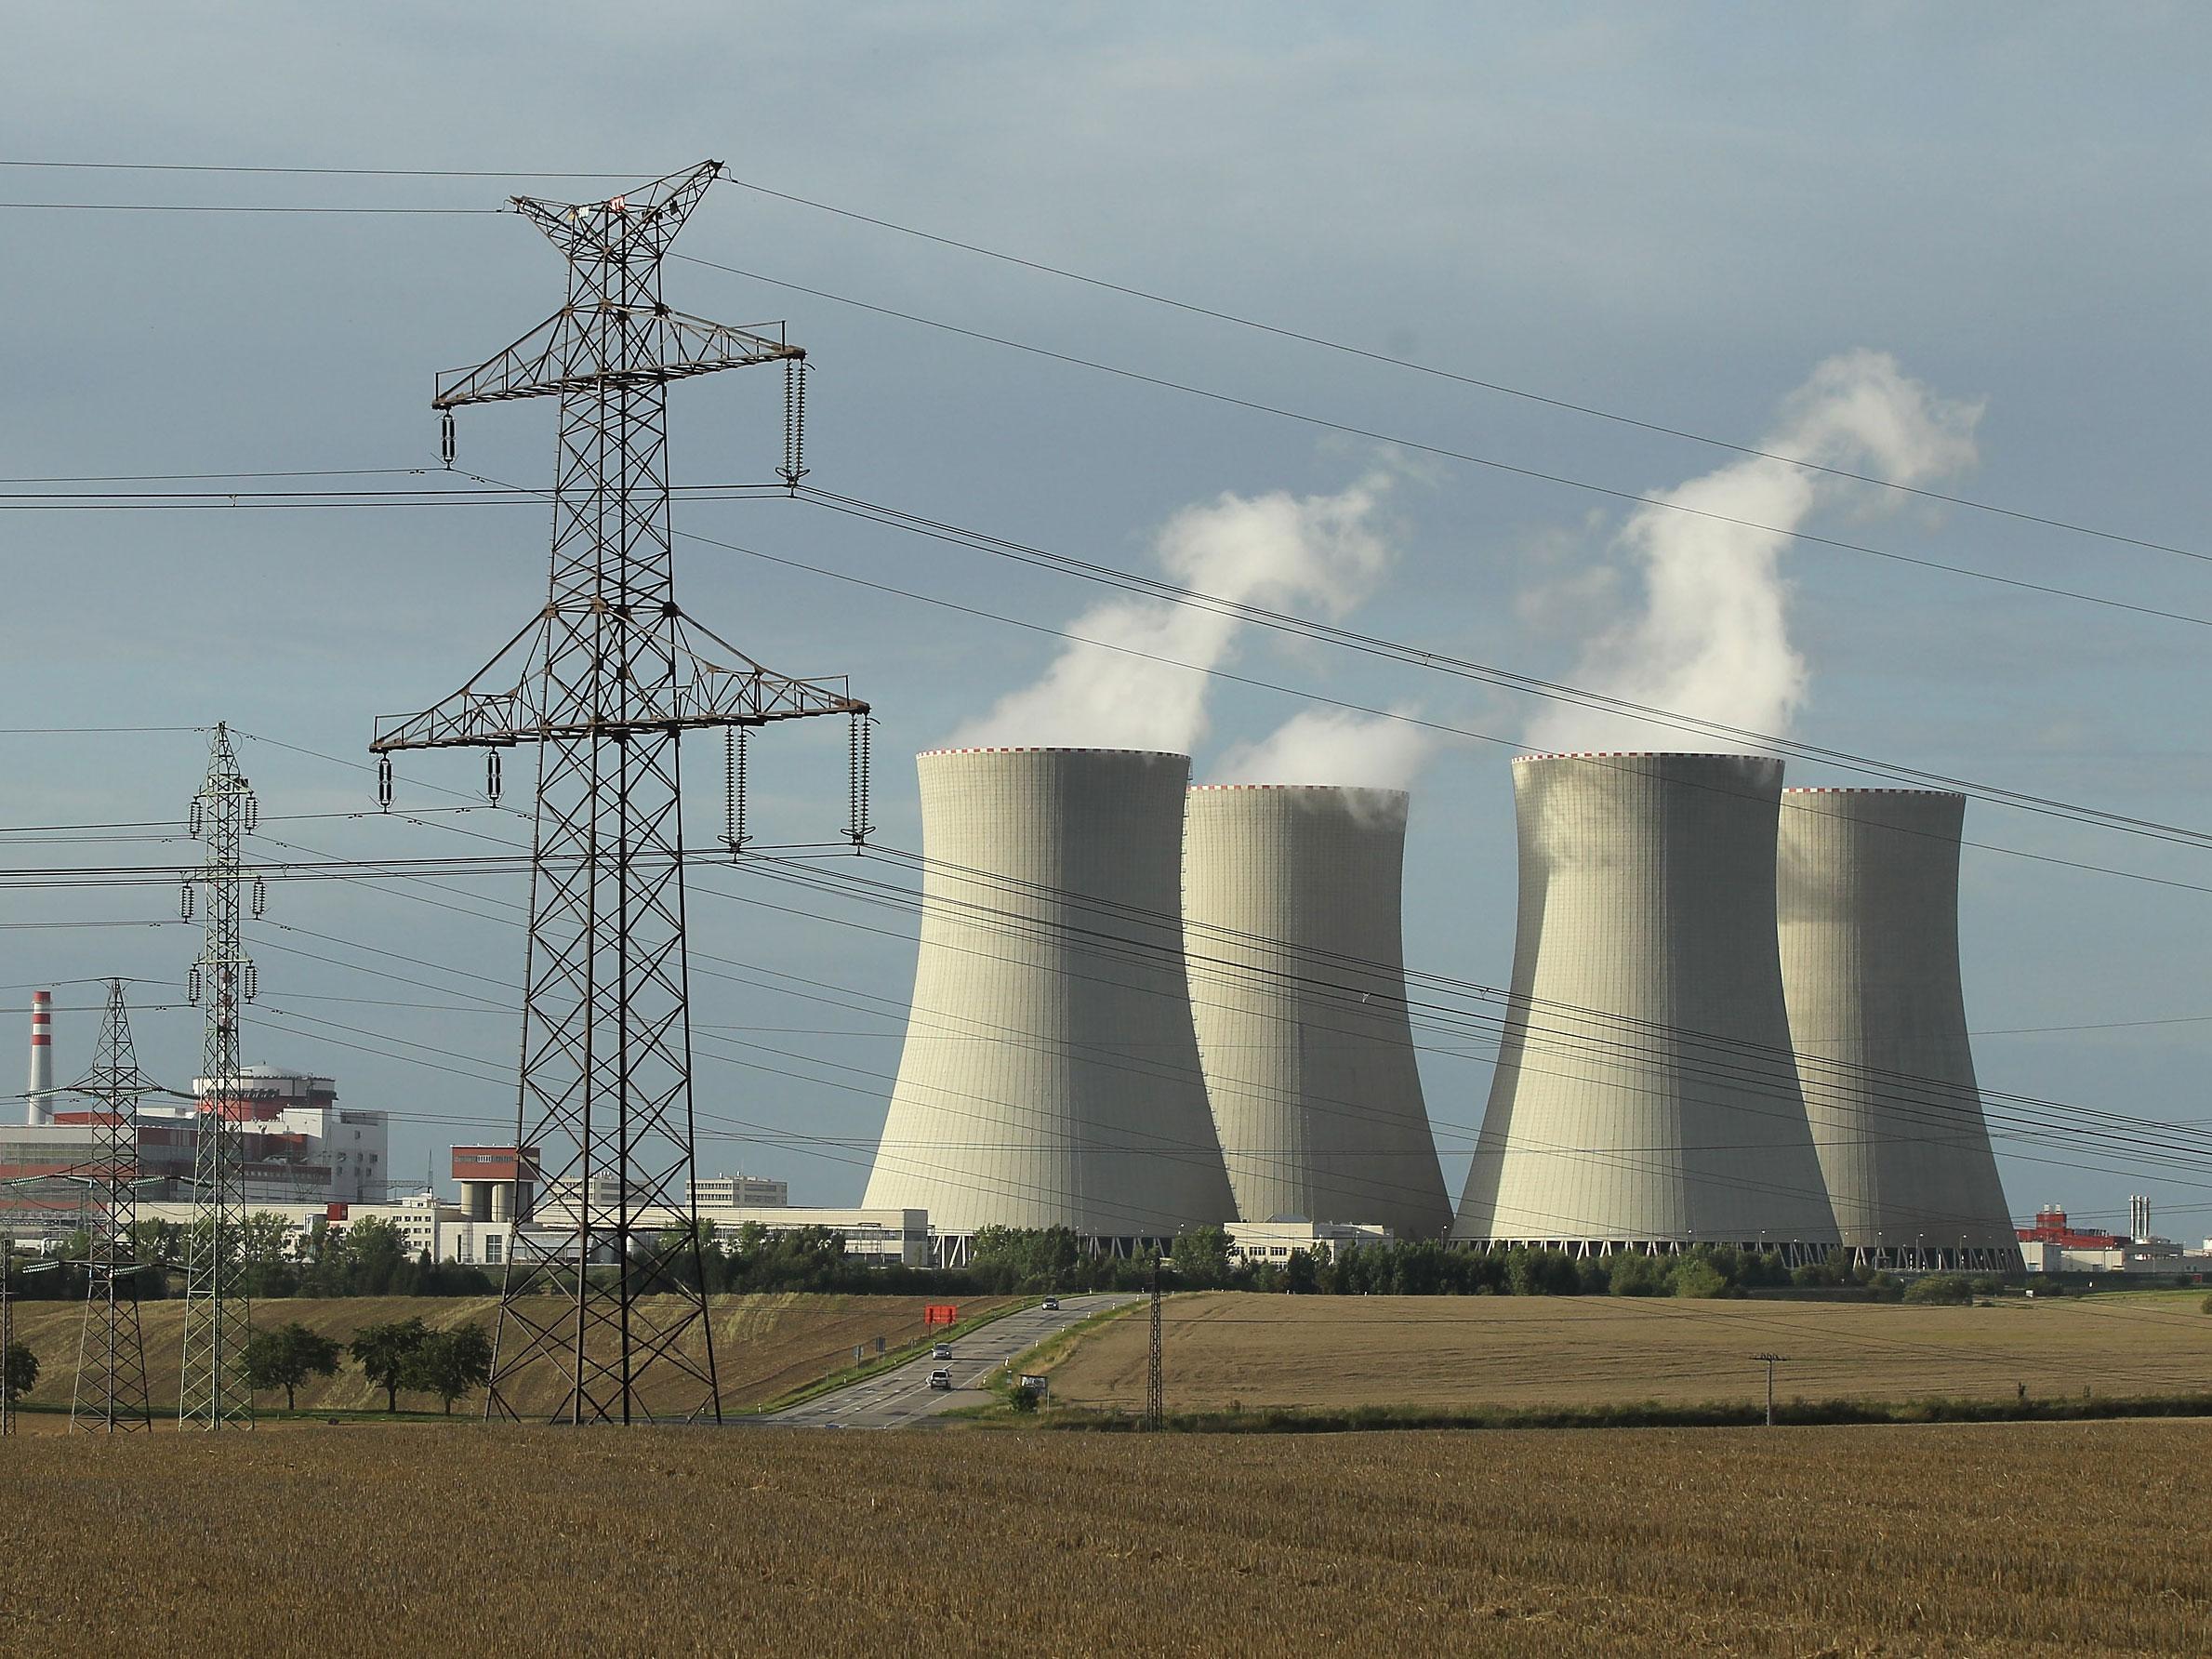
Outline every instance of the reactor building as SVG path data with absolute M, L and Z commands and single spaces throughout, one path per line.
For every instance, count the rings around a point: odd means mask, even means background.
M 1100 1249 L 1124 1252 L 1172 1240 L 1182 1228 L 1226 1223 L 1235 1209 L 1206 1095 L 1186 984 L 1180 886 L 1187 757 L 1099 748 L 1000 748 L 938 750 L 918 756 L 924 857 L 920 944 L 908 1030 L 865 1206 L 927 1211 L 950 1264 L 980 1227 L 1067 1228 Z
M 1725 753 L 1525 754 L 1513 764 L 1519 863 L 1516 949 L 1494 1080 L 1452 1237 L 1473 1243 L 1545 1245 L 1583 1255 L 1620 1251 L 1673 1252 L 1704 1243 L 1780 1252 L 1791 1263 L 1821 1258 L 1839 1242 L 1791 1050 L 1777 939 L 1775 870 L 1782 764 L 1771 758 Z
M 1190 790 L 1185 831 L 1183 909 L 1191 1004 L 1209 1100 L 1240 1220 L 1256 1224 L 1291 1216 L 1318 1223 L 1379 1224 L 1399 1238 L 1439 1238 L 1452 1217 L 1422 1094 L 1405 996 L 1400 894 L 1408 796 L 1397 790 L 1267 785 L 1214 785 Z
M 1777 907 L 1781 966 L 1800 1084 L 1842 1242 L 1859 1261 L 1880 1267 L 2020 1271 L 2019 1238 L 2010 1222 L 1979 1096 L 1964 1009 L 1957 934 L 1958 862 L 1965 798 L 1946 791 L 1883 789 L 1792 789 L 1783 792 L 1778 842 Z

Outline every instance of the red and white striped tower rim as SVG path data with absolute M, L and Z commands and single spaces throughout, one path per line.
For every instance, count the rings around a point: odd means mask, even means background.
M 51 1045 L 51 1010 L 52 991 L 39 989 L 33 994 L 31 1043 L 33 1048 L 47 1047 Z
M 1124 748 L 1062 745 L 1008 745 L 995 746 L 942 748 L 919 751 L 917 760 L 950 756 L 984 754 L 1065 754 L 1132 755 L 1188 762 L 1189 756 L 1178 752 Z

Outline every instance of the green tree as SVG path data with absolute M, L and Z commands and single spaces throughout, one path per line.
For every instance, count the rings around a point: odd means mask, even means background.
M 348 1349 L 371 1383 L 387 1390 L 389 1411 L 396 1413 L 396 1397 L 408 1359 L 430 1339 L 431 1334 L 419 1317 L 404 1321 L 366 1326 L 357 1332 Z
M 455 1401 L 488 1381 L 493 1354 L 490 1337 L 480 1324 L 470 1323 L 431 1334 L 405 1356 L 399 1374 L 400 1385 L 416 1391 L 434 1394 L 441 1399 L 445 1413 L 450 1415 Z
M 35 1387 L 40 1371 L 40 1364 L 34 1353 L 26 1346 L 19 1342 L 8 1347 L 0 1358 L 0 1388 L 4 1388 L 7 1400 L 11 1405 Z
M 1659 1258 L 1642 1254 L 1623 1253 L 1611 1258 L 1608 1290 L 1611 1295 L 1647 1297 L 1667 1294 L 1667 1275 L 1665 1267 Z
M 286 1395 L 286 1410 L 295 1409 L 297 1387 L 315 1375 L 335 1376 L 341 1358 L 338 1342 L 294 1321 L 278 1328 L 255 1331 L 249 1337 L 243 1353 L 243 1366 L 249 1387 L 257 1390 L 283 1387 Z
M 1318 1278 L 1314 1254 L 1304 1249 L 1293 1249 L 1285 1263 L 1284 1289 L 1291 1294 L 1313 1294 L 1318 1288 Z
M 405 1237 L 395 1222 L 374 1216 L 348 1224 L 343 1242 L 351 1268 L 351 1288 L 354 1294 L 375 1295 L 391 1294 L 394 1281 L 409 1262 Z
M 1178 1283 L 1199 1288 L 1214 1288 L 1226 1283 L 1230 1277 L 1230 1241 L 1225 1229 L 1217 1226 L 1191 1228 L 1177 1236 L 1171 1250 Z

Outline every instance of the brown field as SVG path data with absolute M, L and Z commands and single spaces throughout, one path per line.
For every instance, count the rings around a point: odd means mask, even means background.
M 7 1446 L 8 1503 L 0 1511 L 0 1650 L 12 1653 L 514 1652 L 682 1654 L 944 1653 L 2004 1654 L 2007 1659 L 2212 1652 L 2212 1569 L 2201 1520 L 2212 1423 L 1225 1437 L 1026 1433 L 836 1434 L 768 1428 L 619 1430 L 353 1426 L 256 1435 L 19 1439 Z
M 749 1409 L 851 1363 L 854 1347 L 883 1334 L 893 1347 L 921 1336 L 924 1298 L 777 1294 L 713 1297 L 709 1306 L 724 1411 Z M 490 1329 L 497 1313 L 497 1298 L 346 1298 L 326 1300 L 271 1299 L 254 1305 L 258 1326 L 297 1321 L 344 1343 L 363 1325 L 417 1317 L 436 1330 L 476 1320 Z M 40 1381 L 24 1403 L 68 1405 L 74 1387 L 82 1304 L 19 1301 L 15 1308 L 17 1334 L 41 1360 Z M 174 1300 L 142 1305 L 142 1327 L 157 1417 L 175 1415 L 181 1353 L 182 1302 Z M 319 1379 L 298 1390 L 301 1411 L 382 1410 L 384 1398 L 348 1359 L 333 1379 Z M 559 1382 L 548 1366 L 520 1392 L 523 1409 L 550 1411 Z M 27 1433 L 66 1427 L 66 1417 L 25 1411 L 20 1421 Z M 961 1302 L 962 1317 L 990 1312 L 1013 1299 L 980 1297 Z M 437 1410 L 437 1402 L 402 1393 L 402 1409 Z M 283 1407 L 283 1394 L 258 1396 L 262 1407 Z M 455 1410 L 482 1409 L 480 1396 Z
M 2204 1293 L 2110 1293 L 2050 1302 L 2007 1299 L 1993 1307 L 1926 1307 L 1864 1303 L 1609 1298 L 1300 1297 L 1199 1292 L 1169 1299 L 1162 1311 L 1167 1403 L 1175 1412 L 1244 1407 L 1577 1405 L 1750 1400 L 1764 1395 L 1765 1370 L 1751 1355 L 1778 1352 L 1777 1397 L 1898 1399 L 1932 1396 L 2009 1398 L 2023 1382 L 2033 1398 L 2198 1391 L 2212 1384 L 2212 1318 L 2198 1310 Z M 1142 1315 L 1108 1323 L 1051 1366 L 1054 1402 L 1140 1409 L 1145 1394 L 1148 1331 Z

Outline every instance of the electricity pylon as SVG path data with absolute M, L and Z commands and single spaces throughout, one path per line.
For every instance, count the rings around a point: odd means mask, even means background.
M 786 482 L 801 473 L 795 431 L 804 353 L 775 333 L 735 328 L 673 312 L 661 299 L 661 260 L 721 167 L 711 161 L 606 201 L 574 205 L 518 197 L 512 203 L 568 260 L 567 302 L 548 321 L 482 365 L 440 376 L 435 395 L 451 459 L 452 411 L 466 405 L 541 396 L 559 399 L 559 434 L 549 599 L 540 612 L 470 684 L 428 711 L 379 721 L 373 743 L 388 797 L 391 752 L 456 745 L 487 749 L 487 790 L 496 796 L 499 750 L 523 743 L 538 748 L 538 782 L 517 1126 L 518 1167 L 543 1181 L 541 1214 L 511 1230 L 485 1415 L 519 1418 L 527 1377 L 548 1364 L 559 1373 L 551 1421 L 629 1423 L 660 1415 L 721 1420 L 693 1186 L 694 1145 L 678 737 L 682 732 L 841 713 L 866 720 L 842 678 L 801 682 L 774 673 L 687 617 L 674 600 L 665 387 L 670 380 L 757 364 L 786 365 Z
M 255 966 L 243 951 L 242 921 L 247 903 L 258 914 L 264 889 L 259 878 L 245 875 L 242 840 L 258 823 L 258 801 L 239 766 L 226 726 L 219 723 L 213 736 L 207 776 L 191 806 L 191 830 L 205 843 L 202 869 L 186 883 L 184 907 L 188 919 L 196 887 L 204 911 L 204 945 L 188 980 L 191 999 L 205 1010 L 192 1228 L 189 1234 L 179 1413 L 180 1427 L 214 1430 L 228 1426 L 252 1427 L 255 1411 L 243 1372 L 244 1348 L 250 1332 L 250 1306 L 245 1290 L 243 1134 L 230 1114 L 239 1092 L 242 1009 L 257 991 Z
M 137 1169 L 137 1107 L 144 1095 L 165 1092 L 137 1068 L 122 980 L 110 981 L 108 1003 L 90 1071 L 74 1090 L 91 1098 L 96 1151 L 88 1175 L 93 1187 L 86 1251 L 87 1298 L 81 1326 L 79 1360 L 71 1413 L 71 1427 L 93 1432 L 152 1428 L 152 1413 L 136 1287 L 127 1281 L 137 1270 L 134 1231 Z

